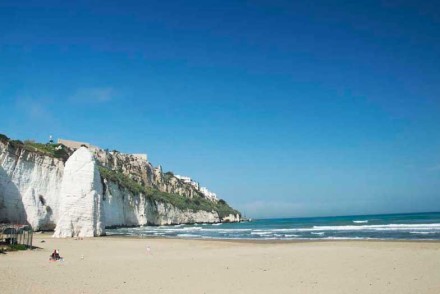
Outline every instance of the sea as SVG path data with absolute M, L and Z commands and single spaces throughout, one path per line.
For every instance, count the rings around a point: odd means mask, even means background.
M 107 235 L 177 238 L 188 239 L 223 239 L 246 240 L 440 240 L 440 212 L 430 213 L 390 214 L 322 217 L 294 218 L 262 219 L 256 219 L 249 222 L 233 223 L 203 224 L 164 226 L 147 226 L 123 228 L 107 229 Z

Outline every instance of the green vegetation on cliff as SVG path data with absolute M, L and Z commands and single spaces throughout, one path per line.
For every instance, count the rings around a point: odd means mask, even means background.
M 9 143 L 10 146 L 17 149 L 23 149 L 32 152 L 34 152 L 56 158 L 66 160 L 70 156 L 63 146 L 59 147 L 61 145 L 57 144 L 47 143 L 48 144 L 37 143 L 32 140 L 26 140 L 23 142 L 19 140 L 12 140 L 6 136 L 0 133 L 0 141 L 6 144 Z
M 9 139 L 6 135 L 2 134 L 0 134 L 0 142 L 6 143 L 10 140 Z
M 102 167 L 98 167 L 102 177 L 103 178 L 115 183 L 120 187 L 124 188 L 134 195 L 141 194 L 145 195 L 148 199 L 164 203 L 168 203 L 182 210 L 199 211 L 216 211 L 219 215 L 220 219 L 230 214 L 239 214 L 239 212 L 230 207 L 224 200 L 220 200 L 217 202 L 213 202 L 199 195 L 195 195 L 193 198 L 189 198 L 176 194 L 165 193 L 150 187 L 145 187 L 122 173 Z

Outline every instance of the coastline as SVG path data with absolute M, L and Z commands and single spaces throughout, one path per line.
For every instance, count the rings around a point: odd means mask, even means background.
M 34 246 L 41 247 L 32 251 L 12 252 L 0 256 L 0 283 L 3 293 L 59 293 L 61 288 L 64 293 L 138 293 L 142 291 L 153 293 L 270 293 L 274 291 L 278 293 L 440 293 L 440 242 L 420 241 L 334 240 L 277 241 L 273 240 L 214 240 L 167 238 L 144 238 L 125 236 L 109 236 L 79 240 L 51 238 L 51 233 L 34 234 Z M 48 258 L 53 249 L 58 249 L 65 262 L 49 262 Z
M 310 239 L 299 239 L 291 240 L 293 239 L 286 240 L 280 239 L 272 240 L 251 239 L 236 239 L 232 238 L 228 239 L 224 238 L 223 239 L 219 238 L 191 238 L 155 236 L 149 236 L 143 237 L 139 236 L 119 235 L 106 235 L 104 236 L 100 236 L 95 238 L 101 238 L 130 239 L 137 240 L 135 239 L 146 240 L 150 239 L 167 240 L 191 241 L 210 242 L 210 241 L 217 242 L 233 243 L 256 244 L 285 244 L 308 243 L 330 243 L 347 242 L 360 243 L 369 242 L 374 243 L 378 242 L 391 243 L 439 243 L 440 245 L 440 240 L 436 239 L 316 239 L 318 238 Z

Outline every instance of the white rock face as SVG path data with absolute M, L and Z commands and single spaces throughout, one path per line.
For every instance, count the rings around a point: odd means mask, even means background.
M 133 195 L 123 188 L 119 188 L 117 184 L 110 182 L 105 181 L 104 201 L 103 205 L 104 209 L 104 215 L 106 226 L 129 226 L 146 225 L 147 223 L 146 207 L 149 205 L 143 195 Z
M 150 223 L 157 225 L 172 225 L 186 223 L 215 223 L 220 222 L 220 220 L 217 212 L 199 211 L 194 212 L 189 210 L 181 210 L 171 205 L 159 202 L 154 204 L 156 205 L 150 207 L 152 211 L 151 212 L 151 216 Z
M 60 215 L 55 230 L 54 237 L 88 237 L 99 236 L 105 234 L 105 225 L 103 221 L 102 204 L 102 189 L 101 178 L 95 161 L 92 155 L 86 147 L 81 147 L 70 156 L 65 165 L 60 197 Z
M 8 222 L 26 224 L 30 224 L 34 230 L 52 230 L 56 228 L 54 236 L 61 237 L 82 236 L 82 237 L 103 235 L 105 226 L 168 225 L 186 223 L 213 223 L 221 221 L 217 212 L 181 210 L 170 204 L 153 201 L 143 195 L 134 195 L 124 188 L 110 181 L 104 181 L 104 188 L 93 156 L 87 148 L 81 148 L 71 155 L 67 162 L 38 152 L 34 152 L 0 141 L 0 222 Z M 195 190 L 191 185 L 185 185 L 173 177 L 167 180 L 159 169 L 153 171 L 153 167 L 144 160 L 133 156 L 116 153 L 111 156 L 102 152 L 96 155 L 102 164 L 123 171 L 135 179 L 164 191 L 184 195 L 191 198 Z M 239 221 L 239 216 L 227 216 L 229 221 Z
M 199 211 L 195 212 L 187 210 L 181 210 L 169 204 L 149 200 L 143 195 L 134 195 L 124 188 L 120 188 L 117 184 L 111 182 L 105 181 L 104 201 L 103 208 L 104 206 L 105 222 L 105 226 L 125 226 L 152 225 L 167 225 L 187 223 L 215 223 L 220 221 L 219 217 L 217 212 Z
M 29 223 L 35 230 L 42 229 L 53 230 L 58 217 L 59 195 L 64 167 L 64 161 L 21 149 L 10 148 L 7 144 L 0 142 L 0 221 L 19 223 L 24 224 Z
M 240 222 L 240 216 L 239 214 L 233 215 L 235 214 L 229 214 L 229 215 L 224 217 L 222 220 L 224 222 Z

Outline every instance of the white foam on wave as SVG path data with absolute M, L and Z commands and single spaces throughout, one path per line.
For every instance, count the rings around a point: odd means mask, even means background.
M 275 229 L 271 231 L 276 232 L 282 232 L 286 233 L 293 232 L 302 232 L 325 231 L 380 231 L 410 231 L 414 230 L 427 231 L 435 231 L 440 233 L 440 223 L 435 223 L 433 224 L 398 224 L 376 225 L 354 225 L 332 226 L 314 226 L 310 228 L 297 228 Z
M 374 240 L 376 239 L 377 241 L 377 238 L 358 237 L 327 237 L 323 238 L 320 239 L 324 240 Z
M 311 230 L 337 230 L 342 231 L 346 230 L 350 231 L 361 230 L 389 231 L 407 231 L 416 229 L 419 230 L 431 230 L 440 231 L 440 223 L 434 224 L 398 224 L 376 225 L 366 225 L 356 226 L 352 225 L 342 226 L 314 226 Z
M 322 232 L 311 232 L 311 234 L 316 235 L 323 235 L 326 233 Z
M 196 227 L 186 227 L 182 229 L 186 230 L 188 229 L 189 230 L 203 230 L 203 228 L 202 227 L 198 227 L 194 226 Z
M 356 220 L 352 222 L 355 223 L 360 224 L 363 223 L 368 223 L 368 220 Z
M 238 233 L 249 232 L 253 230 L 251 229 L 210 229 L 209 232 L 220 233 L 224 234 L 225 233 Z
M 223 224 L 221 223 L 216 223 L 212 224 L 212 226 L 218 226 Z
M 190 234 L 177 234 L 178 237 L 193 238 L 197 238 L 201 237 L 200 235 Z
M 251 235 L 269 235 L 273 234 L 272 232 L 268 231 L 253 231 L 252 230 Z
M 204 229 L 201 227 L 177 227 L 173 226 L 171 227 L 167 227 L 163 226 L 165 227 L 153 227 L 145 228 L 142 232 L 142 233 L 149 234 L 154 234 L 158 232 L 160 232 L 164 234 L 186 233 L 187 232 L 196 232 L 201 231 Z

